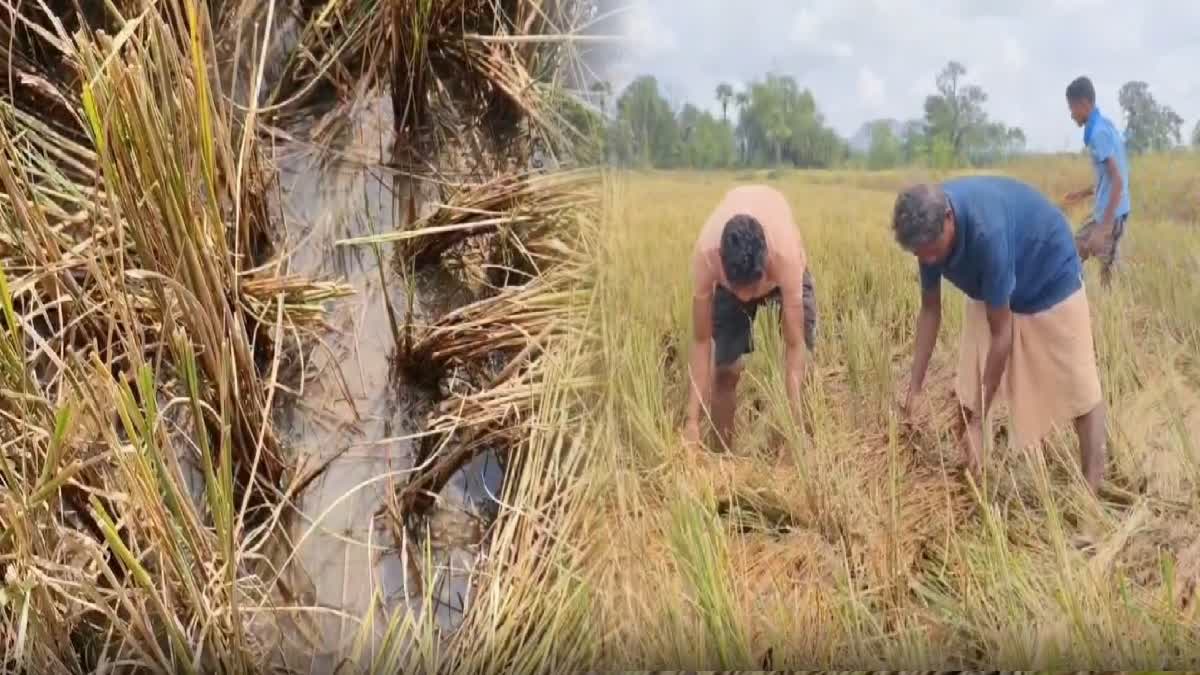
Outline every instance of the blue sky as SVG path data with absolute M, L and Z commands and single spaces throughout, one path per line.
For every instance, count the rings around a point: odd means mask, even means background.
M 967 79 L 983 86 L 990 97 L 985 107 L 993 119 L 1024 128 L 1032 150 L 1075 150 L 1081 145 L 1081 132 L 1068 118 L 1063 91 L 1074 76 L 1087 73 L 1096 85 L 1100 107 L 1122 126 L 1116 91 L 1125 82 L 1137 78 L 1149 82 L 1151 94 L 1183 116 L 1185 142 L 1200 114 L 1200 79 L 1192 75 L 1200 59 L 1200 2 L 1185 0 L 1130 2 L 1126 0 L 617 0 L 626 6 L 619 21 L 627 41 L 604 70 L 618 91 L 639 73 L 655 74 L 672 102 L 690 101 L 717 111 L 713 90 L 721 80 L 737 85 L 771 70 L 791 75 L 813 91 L 828 122 L 846 137 L 856 132 L 864 121 L 881 117 L 909 118 L 920 116 L 924 97 L 933 90 L 935 73 L 951 58 L 967 66 Z

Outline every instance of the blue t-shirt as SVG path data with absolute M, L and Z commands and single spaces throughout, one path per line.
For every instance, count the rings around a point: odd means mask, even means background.
M 944 276 L 969 297 L 995 307 L 1009 307 L 1013 312 L 1029 314 L 1047 309 L 1068 297 L 1082 286 L 1082 268 L 1070 227 L 1063 213 L 1042 194 L 1029 185 L 1007 177 L 993 176 L 972 176 L 947 181 L 942 186 L 955 216 L 956 232 L 951 252 L 942 263 L 930 267 L 918 262 L 923 289 L 933 289 Z
M 1105 164 L 1109 157 L 1115 159 L 1121 176 L 1122 186 L 1122 194 L 1113 219 L 1128 215 L 1131 210 L 1128 163 L 1125 144 L 1121 134 L 1108 118 L 1102 116 L 1098 108 L 1094 107 L 1084 127 L 1084 142 L 1089 150 L 1096 178 L 1093 218 L 1097 223 L 1101 222 L 1112 190 L 1112 186 Z

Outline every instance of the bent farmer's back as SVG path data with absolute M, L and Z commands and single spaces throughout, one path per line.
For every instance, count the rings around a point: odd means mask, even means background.
M 763 286 L 767 289 L 777 287 L 798 293 L 802 286 L 802 279 L 807 260 L 802 240 L 785 197 L 776 189 L 763 185 L 747 185 L 734 188 L 727 192 L 702 226 L 694 248 L 692 262 L 695 296 L 701 298 L 710 297 L 717 285 L 728 286 L 720 256 L 720 245 L 723 229 L 731 217 L 740 214 L 750 215 L 761 224 L 766 241 L 767 259 Z
M 946 181 L 942 187 L 955 217 L 957 230 L 952 250 L 946 260 L 935 266 L 920 265 L 921 287 L 931 290 L 944 276 L 971 298 L 998 307 L 1008 306 L 1015 313 L 1032 314 L 1050 308 L 1080 288 L 1082 284 L 1082 268 L 1070 226 L 1062 212 L 1042 194 L 1032 187 L 1014 179 L 998 176 L 973 176 Z

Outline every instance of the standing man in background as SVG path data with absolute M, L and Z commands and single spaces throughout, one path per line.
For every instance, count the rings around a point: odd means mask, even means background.
M 1094 254 L 1101 263 L 1101 284 L 1107 288 L 1110 284 L 1114 265 L 1118 262 L 1120 242 L 1125 232 L 1127 218 L 1131 209 L 1128 182 L 1129 174 L 1125 143 L 1120 132 L 1095 104 L 1095 89 L 1089 78 L 1081 76 L 1070 83 L 1065 92 L 1072 119 L 1084 130 L 1084 142 L 1089 151 L 1095 175 L 1094 185 L 1085 189 L 1069 193 L 1064 200 L 1068 206 L 1091 196 L 1095 197 L 1091 215 L 1076 235 L 1076 244 L 1081 260 L 1085 261 Z

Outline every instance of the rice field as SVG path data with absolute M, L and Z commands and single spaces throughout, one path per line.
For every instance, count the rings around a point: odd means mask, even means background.
M 1124 245 L 1125 265 L 1110 292 L 1101 292 L 1094 263 L 1085 266 L 1102 382 L 1109 406 L 1110 456 L 1100 501 L 1087 497 L 1070 429 L 1055 433 L 1042 452 L 1017 452 L 997 442 L 978 491 L 964 481 L 953 431 L 952 371 L 962 310 L 961 293 L 946 291 L 943 327 L 925 388 L 932 406 L 909 426 L 895 411 L 907 381 L 919 297 L 915 260 L 895 246 L 888 226 L 895 191 L 922 172 L 618 173 L 606 177 L 603 252 L 597 280 L 599 330 L 606 378 L 603 437 L 591 466 L 587 548 L 594 588 L 593 622 L 602 627 L 605 667 L 712 669 L 797 668 L 997 668 L 1001 669 L 1190 668 L 1200 659 L 1197 583 L 1200 579 L 1200 378 L 1200 289 L 1191 283 L 1200 268 L 1200 162 L 1192 155 L 1139 158 L 1132 167 L 1133 216 Z M 819 310 L 817 347 L 806 370 L 803 420 L 790 420 L 782 376 L 782 341 L 774 312 L 758 313 L 755 347 L 738 391 L 739 444 L 731 454 L 685 449 L 681 440 L 690 321 L 689 255 L 699 226 L 726 188 L 744 181 L 768 182 L 786 193 L 808 248 Z M 1030 181 L 1055 198 L 1089 182 L 1091 171 L 1082 157 L 1033 158 L 998 170 Z

